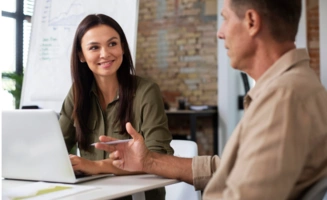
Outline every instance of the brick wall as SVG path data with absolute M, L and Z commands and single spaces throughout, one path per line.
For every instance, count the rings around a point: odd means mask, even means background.
M 174 98 L 167 98 L 172 107 L 177 107 L 176 96 L 181 96 L 186 98 L 190 104 L 202 104 L 217 105 L 217 39 L 216 35 L 217 29 L 217 0 L 140 0 L 139 9 L 138 37 L 137 42 L 136 70 L 138 74 L 152 79 L 159 84 L 162 91 L 167 95 L 171 94 Z M 319 76 L 319 17 L 318 0 L 306 0 L 307 12 L 307 32 L 308 48 L 311 59 L 311 66 Z
M 136 67 L 136 71 L 139 75 L 153 79 L 167 95 L 171 94 L 180 96 L 186 98 L 190 104 L 202 104 L 217 105 L 217 39 L 216 35 L 217 27 L 217 4 L 216 0 L 150 0 L 140 0 L 139 9 L 139 16 L 137 46 Z M 177 107 L 177 103 L 175 98 L 168 98 L 168 103 L 173 107 Z
M 212 118 L 210 117 L 202 117 L 197 119 L 197 123 L 196 128 L 197 126 L 196 136 L 198 148 L 198 154 L 201 155 L 212 155 L 213 153 L 213 139 Z M 174 140 L 175 139 L 190 139 L 190 132 L 189 117 L 187 116 L 170 116 L 168 122 L 169 120 L 169 128 L 173 135 Z
M 318 77 L 320 77 L 320 70 L 319 41 L 319 6 L 318 8 L 319 1 L 317 0 L 306 0 L 307 6 L 307 35 L 308 49 L 310 56 L 311 60 L 310 61 L 311 66 L 316 73 L 317 73 Z

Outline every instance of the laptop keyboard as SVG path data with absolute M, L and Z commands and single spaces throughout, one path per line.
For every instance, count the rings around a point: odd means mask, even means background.
M 81 178 L 90 176 L 92 176 L 84 173 L 85 172 L 80 171 L 74 171 L 76 179 L 77 178 Z

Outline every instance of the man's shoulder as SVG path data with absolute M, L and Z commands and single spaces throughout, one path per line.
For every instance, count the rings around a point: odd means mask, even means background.
M 322 92 L 326 92 L 325 88 L 323 87 L 314 71 L 311 68 L 303 66 L 299 66 L 301 67 L 296 67 L 289 70 L 285 72 L 281 75 L 277 77 L 276 76 L 276 80 L 272 81 L 269 87 L 272 90 L 281 90 L 281 89 L 292 92 L 292 93 L 300 98 L 306 98 L 315 94 L 320 91 Z

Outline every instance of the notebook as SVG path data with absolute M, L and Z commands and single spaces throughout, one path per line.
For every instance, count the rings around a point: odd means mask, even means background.
M 52 110 L 34 109 L 29 110 L 18 110 L 2 111 L 2 174 L 3 178 L 10 179 L 29 180 L 68 183 L 77 183 L 103 177 L 110 176 L 110 174 L 95 175 L 77 178 L 76 177 L 72 167 L 56 113 Z

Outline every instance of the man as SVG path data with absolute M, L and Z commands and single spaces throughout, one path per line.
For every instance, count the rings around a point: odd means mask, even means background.
M 327 176 L 327 93 L 319 81 L 315 73 L 309 68 L 309 57 L 305 49 L 296 49 L 294 42 L 301 12 L 301 0 L 225 0 L 222 12 L 224 21 L 218 32 L 218 38 L 225 40 L 225 46 L 233 68 L 243 71 L 256 80 L 256 86 L 248 92 L 244 100 L 245 113 L 226 145 L 222 156 L 200 156 L 190 159 L 158 154 L 146 149 L 142 136 L 135 131 L 129 122 L 126 127 L 133 140 L 128 143 L 111 146 L 98 143 L 96 148 L 112 152 L 109 157 L 114 159 L 113 164 L 122 169 L 132 171 L 140 171 L 177 179 L 193 184 L 196 189 L 204 189 L 203 199 L 297 199 L 302 196 L 309 187 L 320 179 Z M 100 141 L 109 141 L 114 139 L 101 136 Z

